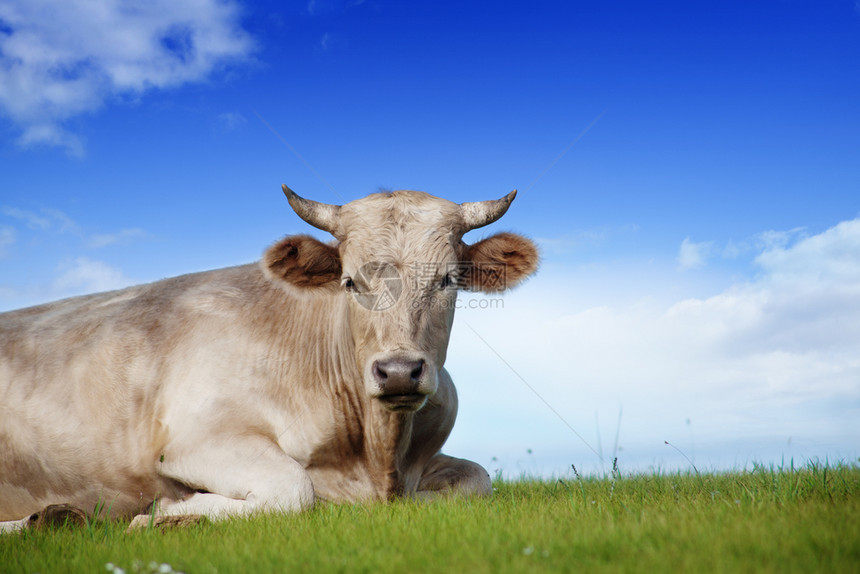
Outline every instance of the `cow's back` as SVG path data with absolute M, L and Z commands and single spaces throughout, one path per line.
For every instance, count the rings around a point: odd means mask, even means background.
M 201 318 L 231 311 L 221 304 L 226 296 L 235 298 L 240 307 L 247 287 L 240 282 L 260 275 L 255 265 L 184 276 L 113 292 L 91 295 L 0 314 L 0 520 L 15 519 L 53 503 L 72 502 L 90 511 L 99 503 L 116 515 L 138 512 L 156 496 L 182 495 L 185 487 L 158 476 L 156 463 L 168 437 L 161 414 L 165 406 L 161 386 L 168 379 L 183 340 L 193 338 Z

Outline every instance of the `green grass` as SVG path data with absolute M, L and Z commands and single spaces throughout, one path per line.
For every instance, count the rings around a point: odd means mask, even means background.
M 96 523 L 85 529 L 61 528 L 53 531 L 25 532 L 0 537 L 0 572 L 107 572 L 104 565 L 110 562 L 132 573 L 134 564 L 165 563 L 186 573 L 233 572 L 510 572 L 533 571 L 572 572 L 860 572 L 860 467 L 811 463 L 799 470 L 758 466 L 750 472 L 701 474 L 662 474 L 576 478 L 553 481 L 527 480 L 497 483 L 493 499 L 455 499 L 424 503 L 402 500 L 390 504 L 322 505 L 301 515 L 269 515 L 193 526 L 183 530 L 124 533 L 125 523 Z

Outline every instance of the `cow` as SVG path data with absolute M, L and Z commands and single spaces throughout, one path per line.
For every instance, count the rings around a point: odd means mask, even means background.
M 258 263 L 176 277 L 112 292 L 77 297 L 0 315 L 0 520 L 7 531 L 25 526 L 29 515 L 56 503 L 82 509 L 91 517 L 132 519 L 132 527 L 164 517 L 200 515 L 214 520 L 257 512 L 295 512 L 310 508 L 318 500 L 340 502 L 448 495 L 489 495 L 492 489 L 488 473 L 479 464 L 440 453 L 457 415 L 457 395 L 445 363 L 458 289 L 495 293 L 514 287 L 536 271 L 540 259 L 533 241 L 513 233 L 497 233 L 469 246 L 462 235 L 500 219 L 515 198 L 516 191 L 496 200 L 458 204 L 418 191 L 379 192 L 340 206 L 305 199 L 283 185 L 290 206 L 301 219 L 335 238 L 328 244 L 307 235 L 290 235 L 268 248 Z

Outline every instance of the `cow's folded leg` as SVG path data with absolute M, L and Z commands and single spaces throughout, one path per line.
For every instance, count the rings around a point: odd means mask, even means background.
M 67 504 L 55 504 L 48 506 L 41 511 L 33 514 L 23 519 L 12 521 L 0 522 L 0 533 L 8 532 L 12 532 L 28 528 L 33 529 L 56 528 L 67 525 L 78 527 L 87 526 L 88 520 L 86 513 L 82 510 Z
M 242 437 L 208 441 L 203 444 L 167 452 L 159 473 L 199 491 L 191 496 L 181 500 L 156 500 L 153 511 L 154 515 L 138 515 L 132 522 L 132 527 L 147 526 L 160 516 L 199 515 L 215 520 L 263 511 L 297 512 L 311 507 L 314 502 L 314 489 L 309 476 L 301 465 L 282 451 L 274 442 L 262 437 Z
M 88 519 L 86 513 L 82 510 L 67 504 L 56 504 L 48 506 L 40 512 L 32 514 L 29 518 L 29 527 L 34 529 L 53 528 L 68 525 L 82 527 L 88 525 Z
M 440 495 L 489 496 L 492 492 L 492 485 L 489 475 L 485 469 L 478 464 L 468 460 L 451 457 L 440 453 L 431 458 L 425 466 L 416 494 L 417 498 L 432 498 Z
M 27 517 L 22 519 L 11 521 L 6 521 L 0 522 L 0 534 L 10 532 L 14 532 L 25 529 L 29 526 L 31 518 Z

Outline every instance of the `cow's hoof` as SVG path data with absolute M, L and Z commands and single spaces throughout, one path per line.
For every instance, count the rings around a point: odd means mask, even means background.
M 155 516 L 146 514 L 134 517 L 126 531 L 129 532 L 150 527 L 162 530 L 185 527 L 208 522 L 208 518 L 203 515 L 191 514 L 187 515 L 165 516 Z
M 57 504 L 48 506 L 40 512 L 32 514 L 29 518 L 28 527 L 32 529 L 55 528 L 61 527 L 67 525 L 78 527 L 85 527 L 88 522 L 86 513 L 79 509 L 67 504 Z

